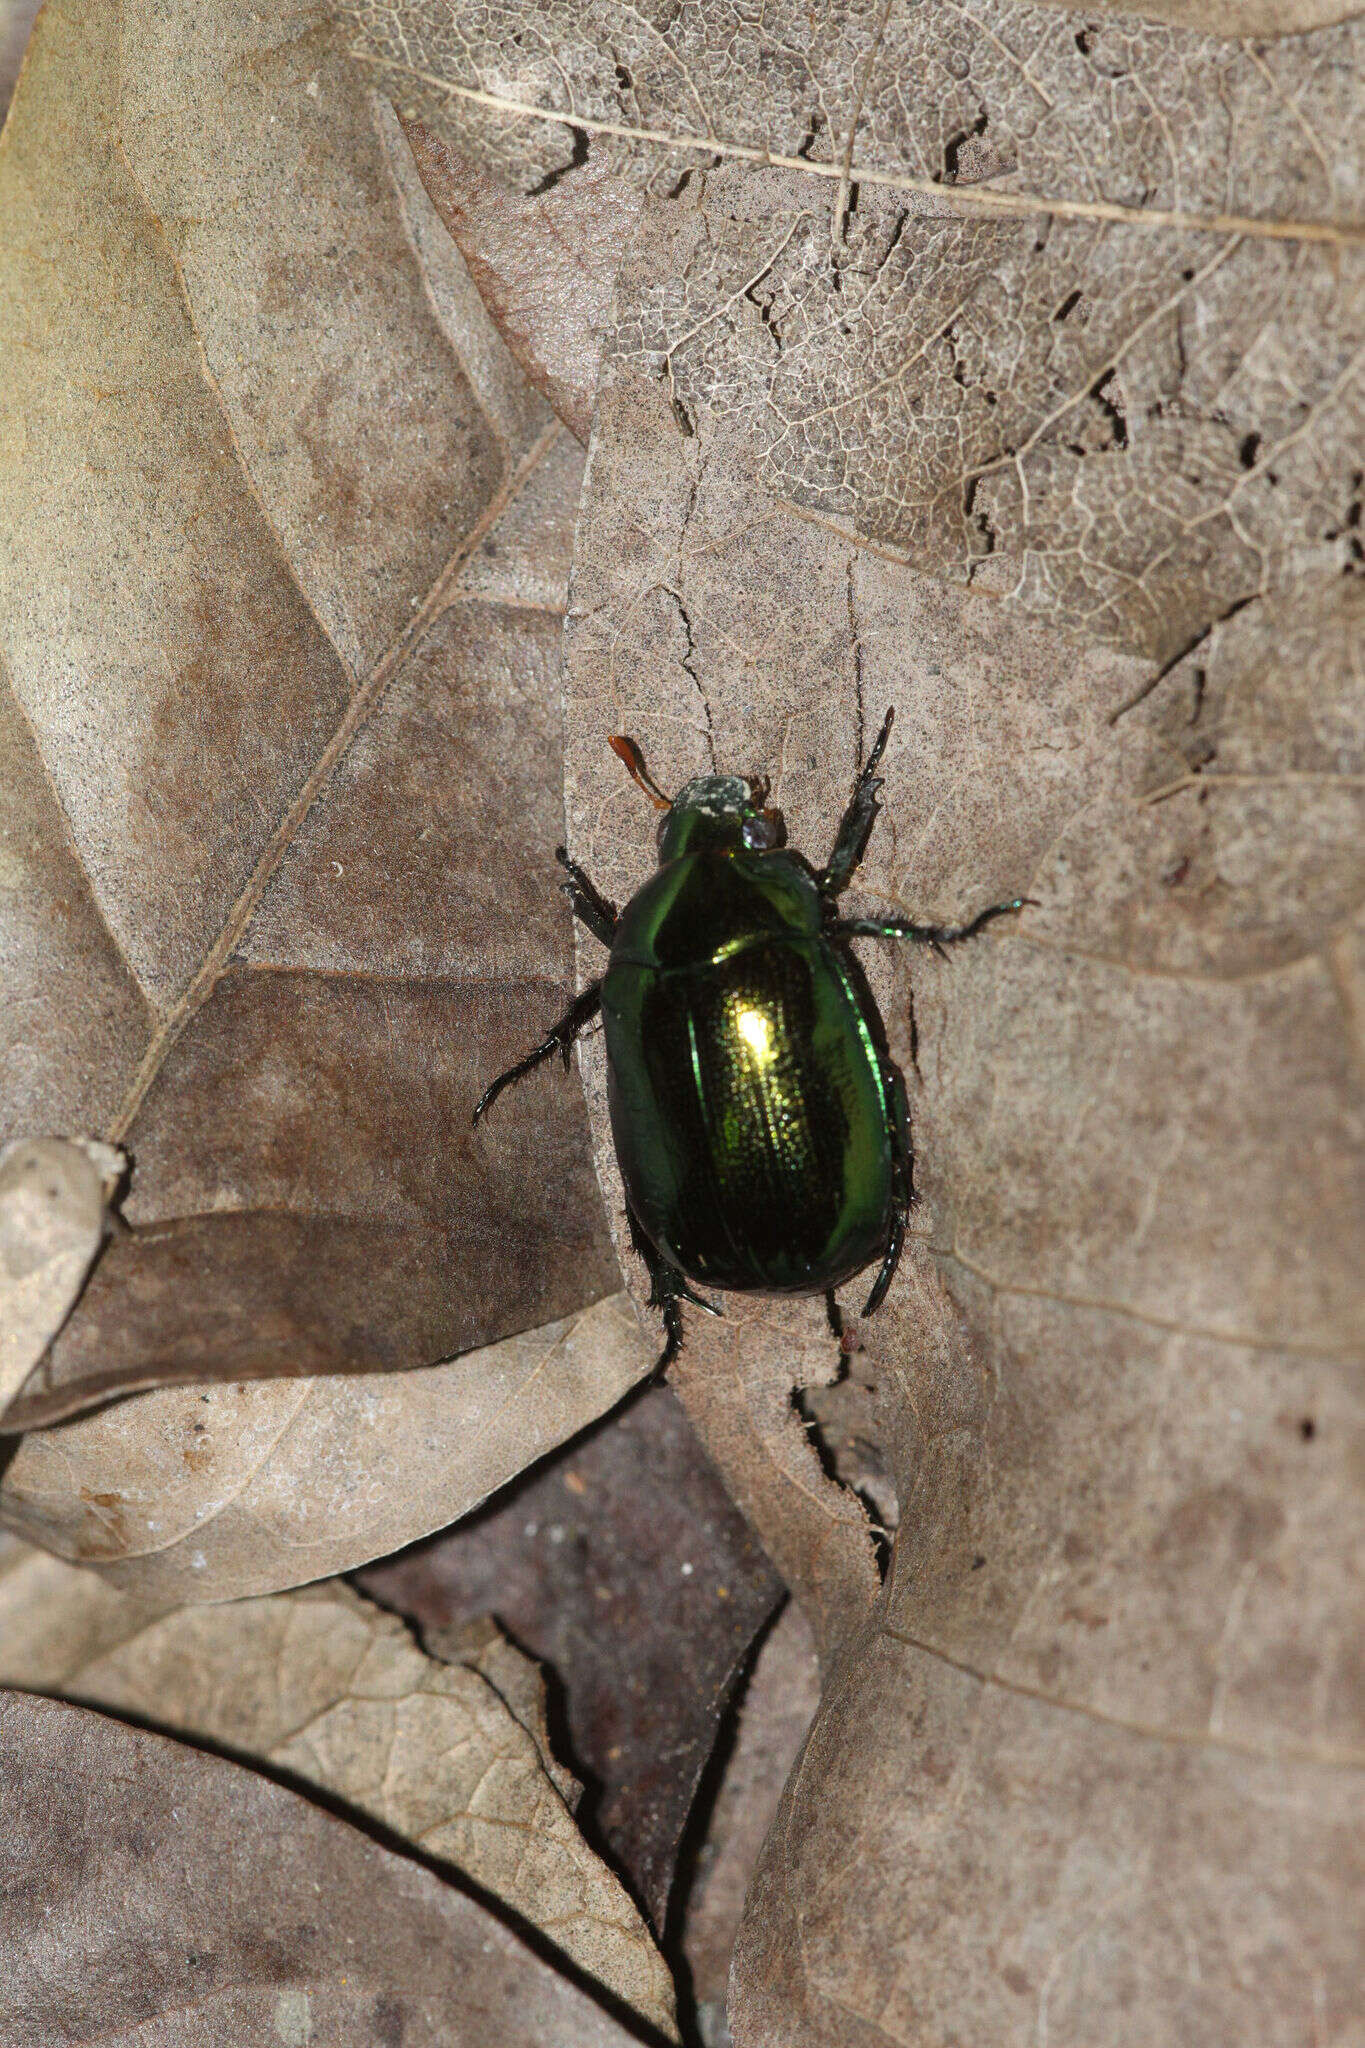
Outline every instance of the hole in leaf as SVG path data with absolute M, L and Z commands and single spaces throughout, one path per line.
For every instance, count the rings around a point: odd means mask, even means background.
M 588 163 L 589 139 L 587 131 L 578 127 L 571 127 L 570 132 L 573 139 L 573 151 L 569 161 L 548 171 L 543 178 L 529 190 L 528 196 L 540 196 L 552 189 L 571 171 L 582 168 Z

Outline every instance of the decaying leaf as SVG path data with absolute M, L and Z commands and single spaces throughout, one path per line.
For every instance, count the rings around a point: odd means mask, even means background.
M 970 2014 L 990 2038 L 1081 2041 L 1239 2038 L 1269 2006 L 1286 2041 L 1350 1997 L 1339 1931 L 1350 1882 L 1342 1834 L 1289 1834 L 1267 1788 L 1287 1781 L 1299 1810 L 1355 1811 L 1333 1774 L 1359 1760 L 1362 1704 L 1351 1673 L 1361 1544 L 1356 1379 L 1362 1203 L 1350 921 L 1359 912 L 1363 734 L 1346 514 L 1351 456 L 1310 424 L 1285 457 L 1286 521 L 1324 519 L 1318 551 L 1267 550 L 1265 594 L 1209 593 L 1237 617 L 1179 629 L 1198 644 L 1172 665 L 1166 618 L 1101 609 L 1090 637 L 1044 623 L 1041 577 L 964 588 L 843 539 L 761 492 L 761 417 L 707 399 L 710 370 L 646 352 L 623 296 L 624 343 L 602 386 L 570 646 L 574 850 L 619 894 L 626 833 L 593 742 L 626 721 L 670 774 L 772 765 L 795 842 L 822 851 L 873 718 L 897 705 L 886 824 L 860 884 L 869 899 L 945 920 L 1015 893 L 1043 905 L 947 962 L 915 961 L 913 1038 L 907 963 L 872 963 L 892 1046 L 910 1082 L 918 1152 L 917 1258 L 865 1340 L 883 1389 L 910 1554 L 836 1676 L 764 1867 L 735 1973 L 737 2043 L 952 2040 Z M 640 246 L 636 305 L 653 308 L 657 277 L 687 275 L 678 243 L 759 203 L 715 177 L 692 226 L 670 219 L 664 248 Z M 805 320 L 826 259 L 793 180 L 771 233 L 806 237 Z M 722 1338 L 693 1334 L 690 1379 L 726 1384 Z M 1177 1930 L 1194 1933 L 1198 1986 L 1170 1995 Z M 810 1489 L 764 1500 L 783 1531 L 811 1524 Z M 764 1312 L 769 1343 L 809 1346 L 818 1323 Z M 1160 553 L 1117 476 L 1101 506 Z M 724 307 L 756 237 L 748 220 L 712 299 Z M 1266 1915 L 1248 1929 L 1235 1901 L 1249 1869 L 1265 1887 Z M 772 386 L 763 325 L 752 331 L 755 394 Z M 1312 439 L 1312 493 L 1294 491 L 1292 455 Z M 1322 412 L 1346 397 L 1337 361 L 1322 369 Z M 809 1568 L 796 1584 L 828 1616 L 830 1588 Z M 1340 337 L 1354 272 L 1343 257 L 1334 287 Z M 1278 1955 L 1311 1954 L 1314 1974 L 1279 1975 Z M 1112 559 L 1098 518 L 1087 541 L 1103 573 Z M 715 353 L 745 349 L 719 318 Z M 932 245 L 939 221 L 900 233 Z
M 18 1390 L 69 1313 L 106 1232 L 108 1202 L 127 1162 L 118 1150 L 95 1142 L 51 1138 L 15 1141 L 0 1148 L 0 1406 Z
M 617 1881 L 584 1843 L 563 1800 L 544 1770 L 535 1736 L 519 1722 L 496 1687 L 468 1664 L 452 1665 L 426 1657 L 400 1623 L 338 1585 L 222 1606 L 160 1609 L 130 1599 L 89 1574 L 33 1551 L 0 1563 L 0 1683 L 112 1711 L 223 1748 L 324 1793 L 440 1863 L 452 1866 L 551 1943 L 576 1967 L 656 2026 L 672 2031 L 672 1986 L 666 1967 Z
M 830 1377 L 815 1309 L 743 1309 L 723 1332 L 692 1321 L 681 1387 L 718 1462 L 810 1610 L 828 1667 L 824 1705 L 761 1865 L 732 1981 L 739 2048 L 960 2040 L 1102 2044 L 1349 2038 L 1365 1712 L 1356 1653 L 1361 1575 L 1362 893 L 1365 715 L 1358 648 L 1365 233 L 1360 217 L 1359 22 L 1259 42 L 982 0 L 834 12 L 813 43 L 805 17 L 765 14 L 761 36 L 702 6 L 658 27 L 571 7 L 503 14 L 457 43 L 428 9 L 358 10 L 364 47 L 406 105 L 520 190 L 584 154 L 651 195 L 623 267 L 598 396 L 567 628 L 569 846 L 618 900 L 650 871 L 652 820 L 605 749 L 609 731 L 631 730 L 667 784 L 713 767 L 772 773 L 793 843 L 822 858 L 877 720 L 896 705 L 883 820 L 858 883 L 862 901 L 945 922 L 1013 894 L 1038 903 L 944 961 L 864 952 L 910 1101 L 917 1148 L 914 1242 L 885 1311 L 861 1332 L 903 1520 L 889 1583 L 877 1597 L 862 1533 L 799 1440 L 791 1383 Z M 597 1049 L 585 1058 L 603 1184 L 613 1187 Z
M 156 1601 L 220 1600 L 270 1592 L 353 1568 L 449 1524 L 610 1407 L 652 1366 L 656 1353 L 625 1296 L 615 1295 L 574 1316 L 440 1366 L 407 1372 L 154 1390 L 24 1437 L 0 1476 L 0 1523 L 61 1556 L 91 1566 L 131 1595 Z
M 535 1955 L 482 1906 L 420 1865 L 388 1851 L 298 1794 L 223 1759 L 84 1709 L 22 1693 L 0 1694 L 0 1771 L 6 1823 L 0 1854 L 0 1933 L 7 1965 L 0 2037 L 6 2048 L 111 2038 L 223 2048 L 265 2040 L 296 2048 L 315 2041 L 406 2048 L 618 2048 L 637 2037 Z
M 5 1424 L 27 1428 L 134 1386 L 420 1366 L 570 1313 L 617 1284 L 577 1099 L 557 1075 L 536 1076 L 476 1134 L 470 1107 L 520 1041 L 524 1016 L 556 1011 L 569 977 L 569 924 L 548 860 L 561 828 L 558 639 L 579 456 L 502 344 L 424 192 L 393 114 L 336 47 L 325 11 L 53 3 L 40 20 L 0 151 L 0 348 L 7 374 L 0 452 L 0 746 L 6 766 L 4 1112 L 6 1134 L 100 1128 L 131 1154 L 127 1222 Z
M 524 1729 L 533 1736 L 544 1770 L 570 1810 L 575 1810 L 582 1796 L 582 1784 L 555 1754 L 549 1728 L 548 1690 L 543 1670 L 506 1638 L 491 1617 L 485 1616 L 453 1628 L 423 1632 L 422 1644 L 431 1655 L 453 1664 L 468 1665 L 492 1686 Z
M 591 1787 L 584 1814 L 642 1900 L 656 1928 L 664 1927 L 682 1834 L 733 1689 L 754 1641 L 780 1597 L 780 1582 L 712 1471 L 671 1392 L 651 1388 L 519 1483 L 480 1515 L 359 1577 L 366 1590 L 416 1620 L 426 1641 L 472 1617 L 492 1613 L 556 1678 L 571 1759 Z

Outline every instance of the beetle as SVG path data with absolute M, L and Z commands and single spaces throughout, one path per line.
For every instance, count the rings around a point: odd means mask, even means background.
M 767 778 L 709 775 L 690 780 L 670 800 L 653 780 L 634 741 L 616 734 L 609 743 L 660 811 L 657 870 L 619 913 L 561 846 L 556 851 L 574 914 L 610 952 L 606 972 L 582 991 L 548 1036 L 488 1086 L 473 1112 L 476 1124 L 503 1090 L 558 1052 L 567 1070 L 572 1043 L 600 1010 L 605 1026 L 609 1114 L 633 1247 L 646 1264 L 665 1339 L 659 1370 L 674 1360 L 682 1342 L 682 1300 L 720 1314 L 695 1288 L 794 1295 L 822 1293 L 835 1334 L 842 1328 L 833 1289 L 877 1260 L 880 1266 L 863 1312 L 870 1317 L 882 1303 L 899 1263 L 912 1191 L 912 1159 L 904 1081 L 889 1055 L 879 1013 L 847 941 L 864 936 L 907 938 L 943 950 L 1032 899 L 998 902 L 957 928 L 920 924 L 898 917 L 843 917 L 838 903 L 863 857 L 880 809 L 880 763 L 892 731 L 893 707 L 858 775 L 829 859 L 819 870 L 787 845 L 783 815 L 767 805 Z

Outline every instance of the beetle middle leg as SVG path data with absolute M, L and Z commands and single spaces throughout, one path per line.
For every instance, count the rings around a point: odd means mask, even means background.
M 972 937 L 992 920 L 1003 915 L 1016 913 L 1026 906 L 1033 904 L 1034 899 L 1018 898 L 988 907 L 964 925 L 953 927 L 923 925 L 898 917 L 839 919 L 826 928 L 831 936 L 845 938 L 865 936 L 891 938 L 900 937 L 928 944 L 941 954 L 947 945 Z
M 645 1265 L 650 1281 L 649 1307 L 661 1311 L 666 1344 L 655 1366 L 656 1375 L 665 1372 L 678 1356 L 682 1346 L 683 1334 L 681 1303 L 685 1298 L 715 1317 L 722 1312 L 694 1290 L 684 1276 L 666 1261 L 646 1235 L 632 1207 L 627 1202 L 626 1213 L 632 1248 Z
M 484 1092 L 474 1109 L 472 1121 L 477 1124 L 503 1090 L 523 1077 L 558 1051 L 567 1072 L 572 1045 L 581 1032 L 600 1011 L 602 984 L 600 979 L 585 988 L 551 1032 L 526 1056 L 494 1080 Z
M 852 797 L 844 813 L 829 861 L 816 877 L 821 894 L 828 899 L 834 899 L 847 888 L 854 872 L 861 861 L 881 807 L 879 796 L 884 780 L 875 773 L 887 745 L 894 718 L 893 706 L 887 713 L 873 747 L 856 780 Z

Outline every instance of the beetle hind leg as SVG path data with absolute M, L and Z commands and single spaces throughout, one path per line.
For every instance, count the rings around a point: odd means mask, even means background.
M 887 1060 L 884 1064 L 884 1078 L 889 1096 L 887 1130 L 892 1156 L 892 1215 L 881 1267 L 863 1311 L 864 1318 L 874 1314 L 883 1302 L 897 1270 L 903 1250 L 908 1214 L 913 1192 L 913 1157 L 909 1140 L 908 1109 L 903 1079 L 898 1071 Z
M 633 1209 L 628 1203 L 626 1211 L 632 1247 L 645 1265 L 650 1281 L 649 1307 L 661 1311 L 665 1340 L 664 1348 L 655 1366 L 655 1375 L 665 1372 L 678 1356 L 683 1344 L 681 1301 L 688 1300 L 715 1317 L 722 1314 L 716 1306 L 694 1290 L 686 1278 L 665 1260 L 645 1234 Z

